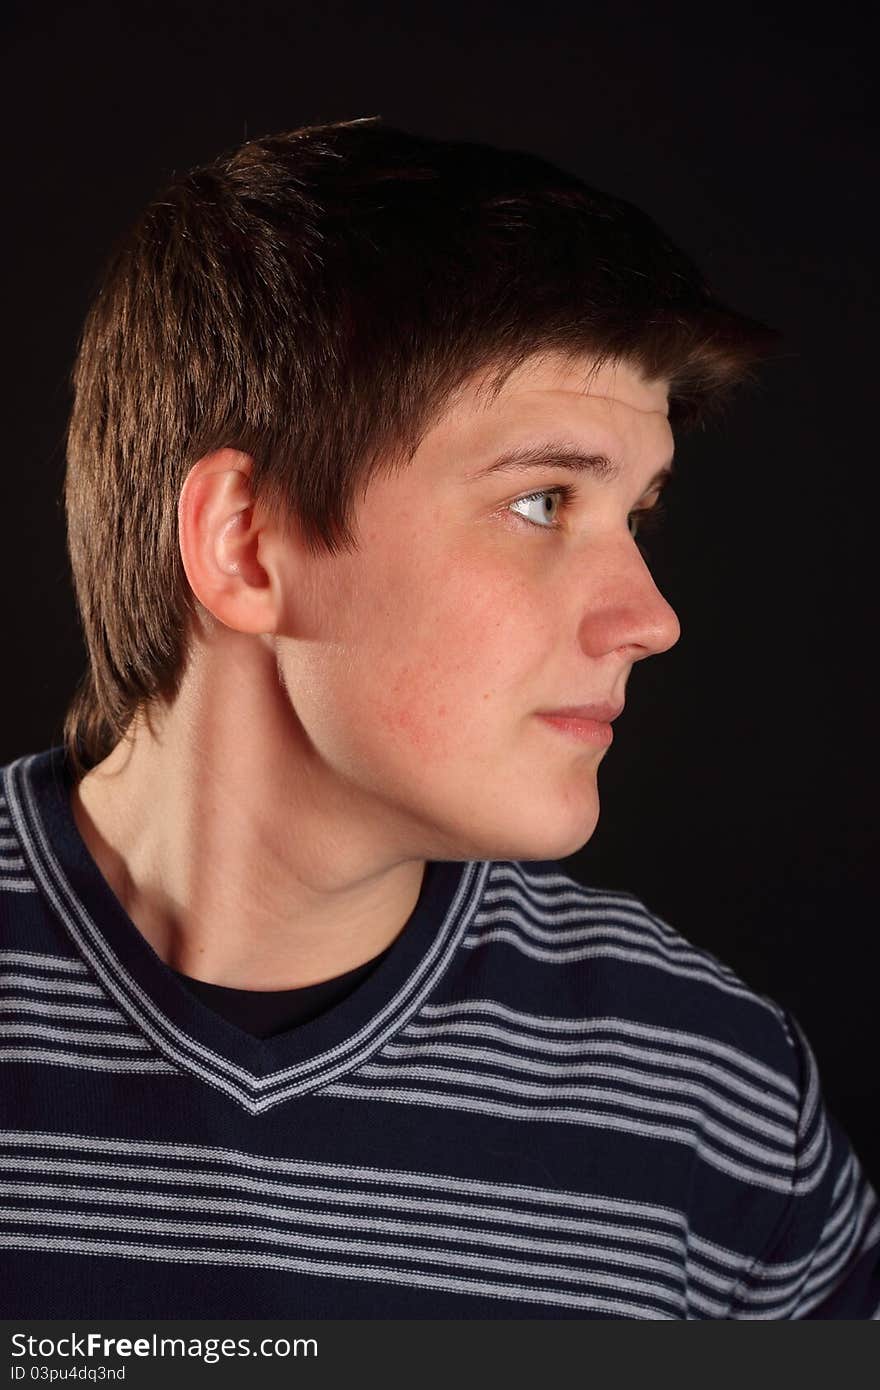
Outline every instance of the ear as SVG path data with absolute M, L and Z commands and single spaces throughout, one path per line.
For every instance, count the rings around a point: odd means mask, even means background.
M 253 461 L 249 455 L 224 447 L 200 458 L 187 475 L 178 502 L 178 532 L 182 563 L 193 592 L 204 608 L 226 627 L 245 633 L 268 633 L 276 631 L 280 617 L 280 585 L 272 567 L 260 559 L 262 524 L 257 518 L 250 483 Z

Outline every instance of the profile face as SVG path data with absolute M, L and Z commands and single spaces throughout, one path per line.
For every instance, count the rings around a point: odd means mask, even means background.
M 408 469 L 373 480 L 357 512 L 358 554 L 315 558 L 307 641 L 291 633 L 278 641 L 279 671 L 312 749 L 350 794 L 366 796 L 403 851 L 424 858 L 557 859 L 587 843 L 598 820 L 597 772 L 608 745 L 576 740 L 546 722 L 538 712 L 598 702 L 622 704 L 633 663 L 673 647 L 681 632 L 676 614 L 658 590 L 630 529 L 630 514 L 657 498 L 651 480 L 673 455 L 665 383 L 648 384 L 631 368 L 607 366 L 587 383 L 586 363 L 555 356 L 523 363 L 489 405 L 472 383 L 424 437 Z M 620 467 L 611 481 L 555 464 L 479 475 L 503 452 L 552 442 L 608 457 Z M 568 485 L 573 491 L 569 502 L 546 490 Z

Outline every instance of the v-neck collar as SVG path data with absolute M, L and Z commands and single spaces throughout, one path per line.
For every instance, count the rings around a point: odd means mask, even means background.
M 315 1019 L 265 1039 L 256 1038 L 223 1019 L 194 996 L 163 961 L 132 921 L 99 869 L 76 825 L 70 801 L 72 778 L 63 744 L 13 760 L 2 772 L 11 822 L 36 885 L 98 983 L 165 1060 L 221 1091 L 252 1113 L 260 1113 L 294 1096 L 307 1093 L 359 1067 L 425 1003 L 442 978 L 479 907 L 492 861 L 428 861 L 417 906 L 387 955 L 354 992 Z

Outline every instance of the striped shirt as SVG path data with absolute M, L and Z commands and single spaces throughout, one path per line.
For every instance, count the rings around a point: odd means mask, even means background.
M 3 1317 L 869 1319 L 880 1317 L 880 1209 L 849 1141 L 824 1103 L 814 1055 L 794 1015 L 749 987 L 712 953 L 693 945 L 631 893 L 579 885 L 551 861 L 430 862 L 416 908 L 392 946 L 348 995 L 298 1027 L 256 1038 L 208 1006 L 158 956 L 122 908 L 79 835 L 70 806 L 68 767 L 61 746 L 19 758 L 0 769 L 0 1313 Z

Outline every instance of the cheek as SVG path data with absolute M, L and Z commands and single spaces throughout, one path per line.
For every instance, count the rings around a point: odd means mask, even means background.
M 441 670 L 436 664 L 427 659 L 424 664 L 406 662 L 395 669 L 388 683 L 378 695 L 374 712 L 374 726 L 383 742 L 389 742 L 399 748 L 418 752 L 423 758 L 432 760 L 447 755 L 454 736 L 450 713 L 458 706 L 454 678 L 448 670 Z
M 471 567 L 465 583 L 460 570 L 457 575 L 422 588 L 419 596 L 411 589 L 392 630 L 379 633 L 380 643 L 374 651 L 373 722 L 381 737 L 433 761 L 465 756 L 475 746 L 484 750 L 494 731 L 503 736 L 505 722 L 517 717 L 517 694 L 523 706 L 529 697 L 525 679 L 540 659 L 539 650 L 544 628 L 536 612 L 529 617 L 521 587 L 484 576 L 481 583 Z

